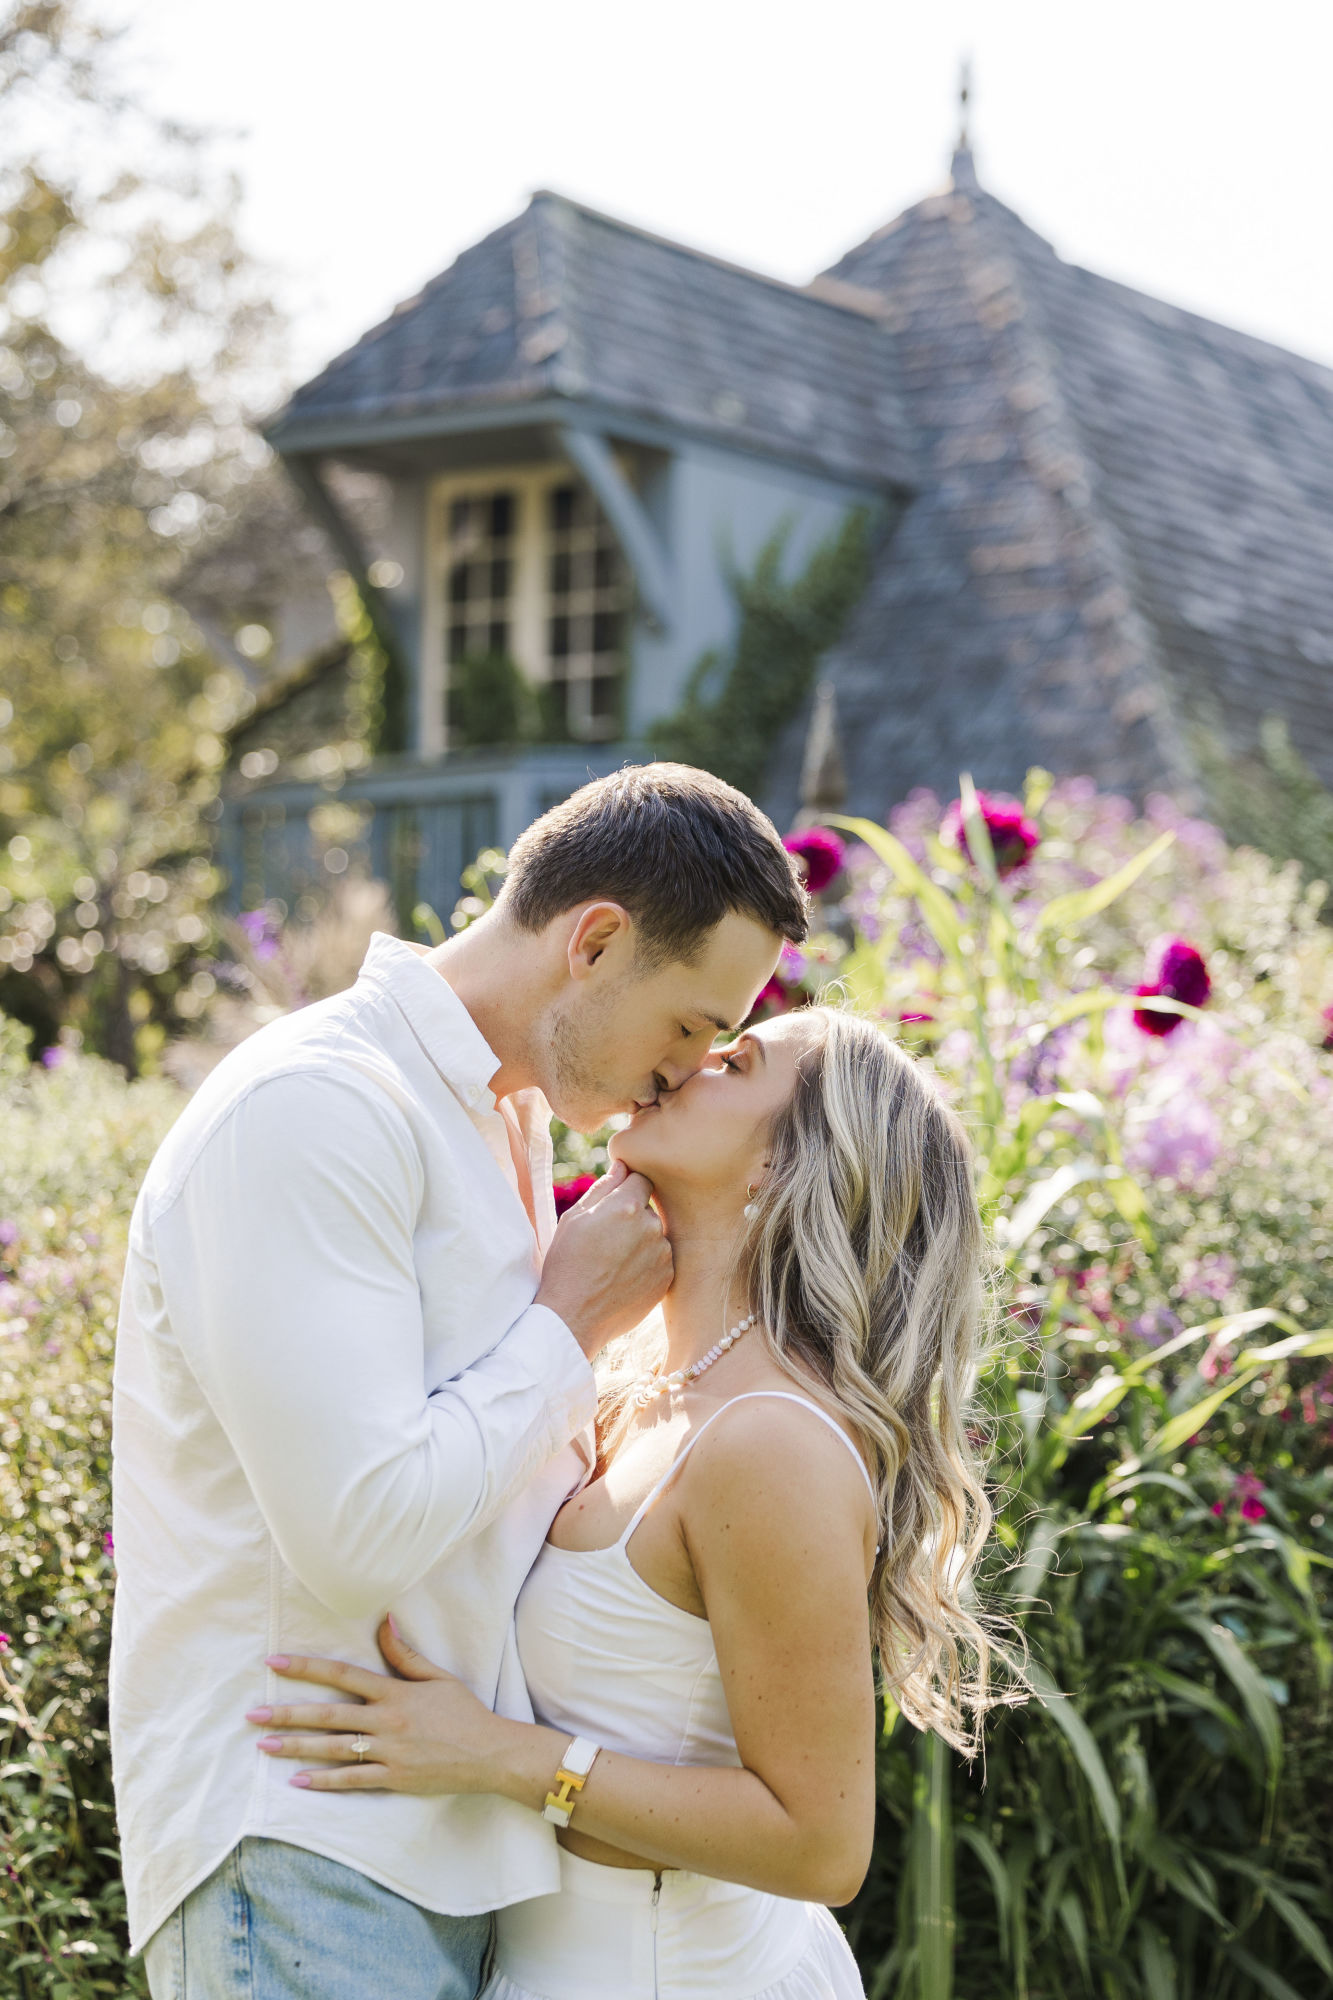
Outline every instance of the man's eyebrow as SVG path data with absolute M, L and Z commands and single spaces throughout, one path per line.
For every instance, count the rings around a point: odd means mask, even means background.
M 699 1017 L 712 1026 L 720 1033 L 733 1036 L 739 1032 L 739 1027 L 729 1022 L 720 1016 L 709 1013 L 705 1010 L 699 1010 Z

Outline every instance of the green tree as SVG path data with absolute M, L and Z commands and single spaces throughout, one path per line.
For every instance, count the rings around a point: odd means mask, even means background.
M 238 708 L 240 677 L 219 668 L 169 593 L 183 562 L 234 517 L 240 497 L 265 470 L 266 454 L 244 422 L 247 402 L 271 389 L 277 320 L 234 234 L 235 185 L 213 173 L 200 135 L 153 121 L 122 87 L 117 46 L 77 0 L 33 0 L 0 11 L 0 1005 L 50 1041 L 64 1020 L 132 1071 L 161 1037 L 175 995 L 209 933 L 208 900 L 215 886 L 205 835 L 223 752 L 219 734 Z M 121 165 L 131 152 L 148 162 L 138 174 Z

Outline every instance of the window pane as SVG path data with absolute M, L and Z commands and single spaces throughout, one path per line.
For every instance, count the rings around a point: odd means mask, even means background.
M 565 531 L 574 523 L 575 489 L 571 486 L 562 486 L 553 490 L 550 496 L 550 524 L 558 531 Z
M 454 606 L 466 603 L 468 595 L 468 565 L 459 563 L 452 566 L 449 573 L 449 600 Z
M 492 496 L 490 504 L 490 531 L 493 538 L 499 540 L 508 539 L 513 532 L 514 496 L 508 492 L 501 492 Z
M 467 640 L 467 629 L 463 624 L 450 626 L 448 638 L 448 658 L 451 663 L 463 659 L 468 651 Z
M 552 556 L 551 567 L 551 589 L 554 595 L 564 595 L 568 593 L 571 583 L 571 559 L 567 553 L 558 551 Z
M 615 589 L 620 583 L 620 570 L 618 549 L 602 544 L 597 549 L 594 567 L 595 586 L 600 589 Z
M 506 653 L 508 649 L 508 623 L 503 620 L 491 620 L 488 629 L 488 649 L 492 654 Z
M 615 611 L 599 611 L 594 615 L 593 626 L 592 651 L 599 656 L 616 652 L 620 644 L 620 614 Z
M 618 677 L 599 676 L 593 679 L 590 685 L 592 716 L 604 720 L 612 719 L 617 715 L 619 683 Z
M 550 651 L 553 659 L 563 659 L 568 655 L 570 648 L 570 622 L 567 617 L 558 615 L 550 619 Z
M 510 562 L 505 559 L 498 559 L 491 562 L 489 580 L 489 594 L 493 601 L 503 601 L 508 597 L 510 586 Z
M 464 537 L 469 527 L 472 503 L 467 496 L 462 496 L 452 501 L 449 512 L 449 528 L 451 537 L 456 539 Z

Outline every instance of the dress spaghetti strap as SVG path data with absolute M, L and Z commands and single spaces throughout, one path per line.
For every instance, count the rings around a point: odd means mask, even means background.
M 878 1497 L 862 1456 L 853 1442 L 830 1415 L 812 1400 L 789 1392 L 771 1390 L 750 1392 L 730 1399 L 719 1407 L 687 1440 L 664 1474 L 652 1488 L 637 1510 L 615 1546 L 625 1548 L 649 1510 L 675 1477 L 691 1451 L 710 1426 L 730 1408 L 743 1401 L 764 1399 L 788 1401 L 806 1409 L 819 1418 L 849 1451 L 863 1477 L 874 1509 L 878 1512 Z

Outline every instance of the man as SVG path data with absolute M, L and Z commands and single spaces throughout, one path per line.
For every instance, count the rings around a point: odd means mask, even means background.
M 144 1947 L 155 2000 L 473 2000 L 494 1908 L 557 1887 L 552 1829 L 501 1799 L 326 1795 L 290 1787 L 281 1766 L 259 1754 L 244 1713 L 279 1686 L 263 1662 L 288 1651 L 378 1663 L 373 1633 L 391 1609 L 421 1648 L 506 1714 L 530 1715 L 511 1636 L 514 1600 L 554 1513 L 586 1466 L 575 1443 L 596 1409 L 591 1358 L 642 1318 L 670 1284 L 670 1257 L 645 1181 L 613 1173 L 554 1228 L 549 1115 L 587 1131 L 678 1086 L 700 1067 L 717 1033 L 744 1021 L 787 939 L 805 935 L 804 893 L 772 825 L 740 794 L 700 771 L 655 764 L 590 784 L 523 835 L 494 911 L 431 953 L 378 935 L 353 989 L 268 1027 L 229 1056 L 192 1100 L 153 1161 L 132 1220 L 116 1375 L 114 1502 L 119 1576 L 112 1659 L 113 1750 L 133 1947 Z

